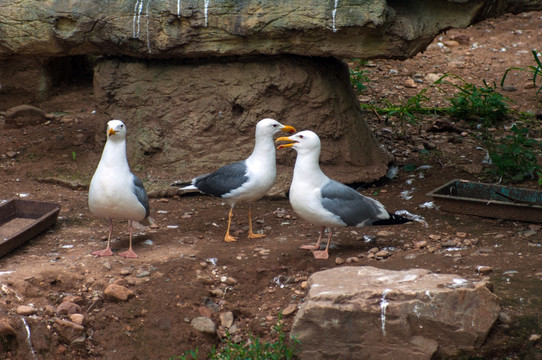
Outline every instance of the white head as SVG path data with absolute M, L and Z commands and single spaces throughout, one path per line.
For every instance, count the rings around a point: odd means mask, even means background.
M 118 141 L 124 140 L 126 137 L 126 126 L 121 120 L 113 119 L 115 120 L 110 120 L 107 125 L 107 139 Z
M 319 155 L 321 147 L 321 143 L 319 138 L 317 134 L 309 130 L 305 130 L 297 133 L 288 137 L 280 137 L 275 141 L 290 141 L 290 143 L 279 145 L 278 149 L 286 148 L 287 147 L 291 147 L 296 150 L 298 154 L 315 153 Z
M 280 131 L 288 132 L 289 133 L 293 133 L 296 131 L 293 127 L 281 124 L 282 123 L 270 118 L 266 118 L 259 121 L 256 126 L 256 134 L 255 132 L 256 137 L 267 137 L 271 138 Z

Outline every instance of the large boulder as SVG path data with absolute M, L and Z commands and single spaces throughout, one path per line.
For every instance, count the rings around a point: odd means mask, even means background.
M 136 161 L 144 161 L 145 156 L 152 158 L 152 164 L 167 164 L 169 176 L 189 181 L 193 176 L 215 170 L 220 165 L 247 157 L 253 148 L 255 124 L 262 118 L 270 117 L 301 130 L 312 129 L 321 136 L 323 144 L 321 159 L 328 174 L 345 182 L 370 181 L 378 178 L 385 173 L 392 156 L 380 148 L 363 118 L 348 79 L 348 68 L 342 62 L 332 58 L 314 58 L 291 56 L 248 58 L 243 60 L 219 61 L 210 60 L 193 62 L 163 61 L 159 62 L 121 59 L 103 59 L 96 67 L 94 80 L 95 96 L 97 100 L 97 116 L 102 125 L 111 118 L 121 118 L 130 129 L 129 148 L 134 149 Z M 283 192 L 289 183 L 295 156 L 295 151 L 279 150 L 277 154 L 279 165 L 276 192 Z M 97 132 L 102 140 L 103 125 Z
M 542 9 L 542 4 L 533 0 L 439 0 L 422 0 L 415 3 L 396 1 L 372 0 L 327 1 L 286 0 L 241 0 L 227 1 L 195 0 L 110 0 L 92 1 L 70 0 L 24 0 L 24 4 L 19 1 L 4 1 L 0 8 L 0 55 L 13 55 L 60 56 L 81 54 L 110 55 L 124 55 L 149 58 L 171 58 L 293 54 L 308 56 L 363 57 L 410 57 L 427 46 L 438 33 L 453 27 L 466 27 L 474 22 L 510 11 L 524 11 Z
M 489 289 L 486 281 L 471 282 L 452 274 L 435 274 L 427 270 L 417 269 L 402 271 L 392 271 L 369 267 L 341 267 L 315 273 L 309 280 L 310 288 L 305 302 L 296 316 L 291 332 L 300 342 L 299 359 L 315 360 L 324 359 L 411 359 L 415 360 L 432 359 L 435 354 L 445 358 L 463 352 L 473 351 L 482 345 L 498 316 L 500 310 L 499 299 Z

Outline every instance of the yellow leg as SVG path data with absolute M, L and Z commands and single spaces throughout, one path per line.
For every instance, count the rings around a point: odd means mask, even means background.
M 230 228 L 232 216 L 233 209 L 233 205 L 230 209 L 229 214 L 228 220 L 227 231 L 224 240 L 227 242 L 233 242 L 238 240 L 234 237 L 230 235 Z
M 253 232 L 251 214 L 251 205 L 249 204 L 248 212 L 249 224 L 249 229 L 248 238 L 260 238 L 265 237 L 265 234 L 257 234 Z

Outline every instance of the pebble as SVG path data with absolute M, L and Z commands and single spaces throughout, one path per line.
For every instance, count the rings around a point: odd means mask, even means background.
M 69 317 L 70 320 L 75 323 L 81 325 L 83 325 L 84 321 L 85 318 L 83 314 L 75 313 L 76 314 L 71 314 Z
M 69 315 L 77 313 L 81 313 L 82 310 L 80 306 L 71 301 L 66 300 L 61 303 L 61 304 L 57 306 L 56 310 L 56 314 L 59 315 Z
M 290 304 L 287 306 L 282 311 L 282 315 L 284 316 L 288 316 L 294 313 L 297 309 L 297 305 L 295 304 Z
M 415 248 L 421 249 L 422 248 L 426 247 L 428 243 L 426 240 L 421 240 L 423 241 L 419 241 L 414 244 Z
M 3 318 L 4 319 L 0 319 L 0 334 L 4 337 L 11 336 L 16 337 L 17 335 L 10 321 L 10 320 Z
M 542 336 L 539 334 L 531 334 L 529 337 L 529 341 L 533 342 L 537 342 Z
M 478 266 L 477 268 L 477 272 L 482 275 L 488 274 L 492 272 L 493 272 L 493 268 L 489 266 Z
M 224 293 L 225 292 L 221 289 L 218 288 L 211 290 L 211 294 L 216 297 L 223 297 Z
M 123 286 L 116 284 L 112 284 L 108 285 L 104 292 L 105 299 L 106 298 L 112 300 L 122 301 L 126 301 L 132 296 L 134 296 L 134 292 L 131 290 Z
M 418 85 L 417 84 L 414 79 L 410 78 L 407 78 L 404 82 L 404 86 L 407 88 L 417 88 Z
M 78 342 L 81 337 L 84 331 L 84 327 L 71 321 L 57 318 L 54 323 L 54 326 L 61 338 L 65 339 L 69 343 Z
M 386 250 L 381 250 L 374 254 L 377 259 L 384 259 L 389 257 L 390 255 L 391 257 L 391 252 L 390 252 Z
M 226 329 L 230 329 L 234 322 L 234 316 L 232 312 L 231 311 L 227 311 L 227 312 L 220 313 L 220 322 L 222 327 Z
M 345 260 L 344 259 L 340 257 L 336 257 L 335 262 L 336 265 L 341 265 L 345 263 Z
M 21 305 L 17 307 L 16 312 L 19 315 L 27 316 L 32 315 L 36 313 L 36 308 L 35 310 L 32 306 L 26 305 Z
M 448 47 L 455 47 L 459 46 L 459 42 L 455 40 L 446 40 L 448 41 L 443 41 L 443 44 Z
M 380 230 L 377 234 L 377 236 L 384 237 L 388 237 L 394 234 L 393 232 L 385 230 L 381 231 Z
M 346 263 L 348 264 L 355 263 L 359 263 L 360 259 L 359 258 L 354 256 L 355 257 L 349 257 L 346 259 Z
M 131 269 L 129 268 L 124 268 L 120 270 L 120 275 L 125 276 L 130 275 L 131 273 Z
M 211 334 L 215 334 L 216 332 L 216 326 L 215 324 L 210 318 L 201 316 L 203 317 L 197 317 L 191 320 L 191 326 L 198 331 L 205 333 Z
M 150 271 L 149 271 L 143 270 L 145 271 L 141 271 L 135 276 L 138 278 L 146 277 L 150 276 Z

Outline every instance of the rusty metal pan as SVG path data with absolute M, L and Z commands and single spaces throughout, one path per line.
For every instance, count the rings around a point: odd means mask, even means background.
M 493 218 L 498 218 L 528 222 L 542 223 L 542 192 L 536 190 L 516 188 L 512 187 L 474 182 L 463 180 L 455 179 L 426 194 L 432 196 L 436 204 L 444 210 L 457 213 Z
M 0 258 L 39 234 L 51 226 L 56 222 L 60 208 L 60 204 L 49 202 L 36 201 L 17 199 L 13 199 L 8 201 L 0 206 Z

